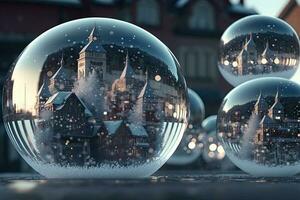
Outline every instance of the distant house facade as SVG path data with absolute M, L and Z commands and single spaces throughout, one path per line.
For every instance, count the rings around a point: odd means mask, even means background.
M 280 13 L 278 17 L 284 20 L 288 23 L 294 28 L 298 35 L 299 37 L 300 35 L 300 25 L 299 21 L 300 15 L 300 4 L 299 0 L 289 0 L 289 1 L 287 4 Z

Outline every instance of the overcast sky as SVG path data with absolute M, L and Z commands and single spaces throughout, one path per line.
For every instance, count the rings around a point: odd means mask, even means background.
M 253 8 L 260 14 L 272 16 L 278 16 L 278 15 L 280 12 L 288 2 L 290 0 L 245 0 L 245 5 L 248 7 Z M 233 2 L 239 2 L 239 0 L 230 0 Z

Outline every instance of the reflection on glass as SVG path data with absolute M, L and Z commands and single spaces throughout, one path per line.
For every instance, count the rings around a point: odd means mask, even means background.
M 300 133 L 300 86 L 288 80 L 279 78 L 261 78 L 243 84 L 231 91 L 225 98 L 219 111 L 218 120 L 218 136 L 223 145 L 227 155 L 237 166 L 250 174 L 264 176 L 281 176 L 297 174 L 300 170 Z
M 297 34 L 292 27 L 282 20 L 276 18 L 265 16 L 253 15 L 242 19 L 234 23 L 226 30 L 222 36 L 220 44 L 220 54 L 218 66 L 220 71 L 223 76 L 231 85 L 236 86 L 246 81 L 256 78 L 269 76 L 274 77 L 290 78 L 294 75 L 298 68 L 299 62 L 299 42 Z
M 203 146 L 203 141 L 205 137 L 205 133 L 202 127 L 201 128 L 201 123 L 205 115 L 205 109 L 204 104 L 202 100 L 196 92 L 189 88 L 188 89 L 188 94 L 190 105 L 190 114 L 189 123 L 187 128 L 179 145 L 174 153 L 168 161 L 167 164 L 174 165 L 187 165 L 192 163 L 198 159 L 202 152 Z
M 186 127 L 188 113 L 185 82 L 175 58 L 168 48 L 156 38 L 147 32 L 131 24 L 116 20 L 101 18 L 87 18 L 66 23 L 53 28 L 41 35 L 30 44 L 19 57 L 5 85 L 3 106 L 5 127 L 12 141 L 21 155 L 35 170 L 48 177 L 140 177 L 150 175 L 163 165 L 175 150 L 179 143 Z

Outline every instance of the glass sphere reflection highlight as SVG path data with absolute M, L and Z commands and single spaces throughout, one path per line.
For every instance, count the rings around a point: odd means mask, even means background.
M 188 113 L 186 84 L 176 59 L 167 47 L 151 34 L 140 28 L 131 24 L 117 20 L 102 18 L 87 18 L 69 22 L 55 27 L 44 33 L 30 43 L 18 58 L 5 84 L 3 104 L 4 121 L 9 137 L 22 157 L 38 172 L 48 177 L 66 178 L 71 177 L 144 177 L 152 174 L 165 163 L 175 150 L 179 143 L 186 127 Z
M 201 128 L 201 123 L 205 115 L 205 109 L 204 104 L 202 100 L 198 94 L 194 91 L 188 87 L 188 94 L 190 105 L 190 116 L 188 126 L 179 145 L 174 153 L 171 157 L 167 162 L 167 164 L 174 165 L 185 165 L 190 164 L 197 160 L 202 153 L 203 145 L 203 141 L 205 137 L 205 133 L 202 127 Z
M 203 101 L 199 95 L 193 90 L 189 88 L 188 87 L 188 92 L 190 107 L 190 117 L 189 122 L 196 125 L 201 125 L 201 124 L 205 117 L 205 106 Z
M 224 99 L 218 114 L 218 136 L 225 150 L 226 154 L 236 166 L 253 175 L 262 176 L 282 176 L 293 175 L 300 172 L 300 136 L 299 132 L 300 128 L 300 85 L 286 79 L 278 78 L 259 78 L 245 83 L 232 90 Z
M 299 63 L 299 39 L 296 33 L 292 27 L 281 19 L 265 16 L 257 15 L 253 15 L 239 20 L 229 26 L 222 36 L 220 44 L 220 55 L 218 65 L 220 71 L 223 76 L 231 85 L 236 86 L 246 81 L 256 78 L 269 76 L 274 77 L 291 78 L 298 69 Z

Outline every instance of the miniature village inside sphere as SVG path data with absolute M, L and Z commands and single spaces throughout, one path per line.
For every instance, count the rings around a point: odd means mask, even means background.
M 53 28 L 41 35 L 28 45 L 16 61 L 5 84 L 3 104 L 3 117 L 6 129 L 13 144 L 25 160 L 38 172 L 48 177 L 84 177 L 142 177 L 150 175 L 162 166 L 174 152 L 180 141 L 187 124 L 188 110 L 186 84 L 176 59 L 167 47 L 151 34 L 138 27 L 128 23 L 116 20 L 103 18 L 87 18 L 69 22 Z
M 232 90 L 224 99 L 218 114 L 217 124 L 218 130 L 218 136 L 225 150 L 226 154 L 236 166 L 253 175 L 260 176 L 282 176 L 293 175 L 300 172 L 300 85 L 286 79 L 278 78 L 261 78 L 255 80 L 249 81 Z
M 273 17 L 258 15 L 254 15 L 243 18 L 237 21 L 227 28 L 221 38 L 220 45 L 220 54 L 218 64 L 219 69 L 222 75 L 231 85 L 236 86 L 249 80 L 262 77 L 280 77 L 290 79 L 295 74 L 298 69 L 299 63 L 299 39 L 297 34 L 291 26 L 282 20 Z

